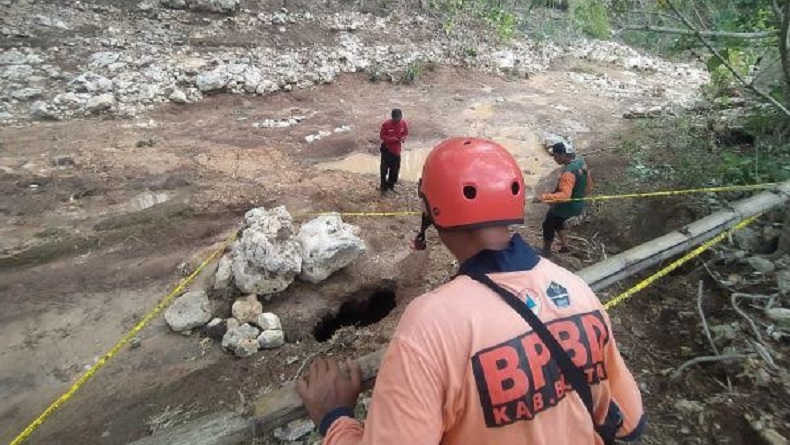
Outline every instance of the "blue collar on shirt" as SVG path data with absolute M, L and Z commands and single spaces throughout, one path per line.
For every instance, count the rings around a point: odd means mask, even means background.
M 508 247 L 502 250 L 484 250 L 469 259 L 462 264 L 460 270 L 474 272 L 480 274 L 498 273 L 524 271 L 533 269 L 541 259 L 528 244 L 517 234 L 512 237 Z

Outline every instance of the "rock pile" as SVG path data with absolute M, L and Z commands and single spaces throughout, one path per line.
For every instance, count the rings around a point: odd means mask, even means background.
M 297 277 L 309 283 L 319 283 L 335 272 L 347 266 L 366 250 L 365 243 L 357 236 L 360 228 L 346 223 L 336 214 L 323 215 L 305 223 L 295 235 L 291 216 L 283 206 L 270 209 L 256 208 L 246 212 L 241 237 L 229 253 L 219 260 L 211 288 L 231 296 L 234 287 L 246 295 L 236 299 L 230 307 L 231 317 L 226 319 L 212 318 L 211 305 L 205 291 L 190 292 L 177 299 L 165 312 L 166 321 L 173 330 L 187 334 L 196 328 L 202 327 L 204 335 L 221 341 L 222 347 L 243 358 L 263 349 L 272 349 L 285 345 L 285 335 L 279 318 L 276 314 L 264 311 L 264 305 L 258 297 L 268 298 L 286 289 Z

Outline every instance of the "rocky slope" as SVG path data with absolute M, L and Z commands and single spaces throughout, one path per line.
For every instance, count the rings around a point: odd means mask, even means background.
M 469 66 L 519 77 L 548 69 L 553 62 L 565 57 L 582 58 L 626 68 L 634 75 L 629 78 L 613 78 L 604 74 L 566 73 L 578 86 L 612 97 L 653 96 L 658 103 L 690 104 L 698 86 L 707 80 L 707 74 L 698 67 L 653 58 L 614 42 L 580 40 L 564 47 L 547 41 L 534 42 L 520 36 L 503 43 L 482 28 L 458 28 L 446 34 L 437 21 L 415 12 L 397 10 L 383 17 L 354 11 L 338 12 L 316 6 L 295 10 L 266 7 L 251 1 L 221 0 L 153 0 L 115 5 L 75 2 L 53 8 L 47 1 L 6 1 L 2 4 L 4 49 L 0 54 L 0 123 L 21 124 L 36 120 L 64 119 L 104 114 L 134 118 L 164 103 L 184 104 L 201 100 L 204 95 L 225 92 L 260 95 L 331 82 L 341 73 L 367 72 L 372 79 L 401 80 L 407 71 L 418 72 L 423 64 L 434 63 Z

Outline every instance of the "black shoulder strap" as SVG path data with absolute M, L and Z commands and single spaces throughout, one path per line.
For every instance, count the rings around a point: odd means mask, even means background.
M 548 349 L 552 357 L 557 363 L 566 379 L 581 398 L 590 416 L 596 432 L 600 435 L 605 444 L 614 444 L 616 430 L 606 425 L 598 425 L 594 416 L 592 392 L 589 384 L 583 371 L 573 363 L 569 355 L 550 332 L 545 324 L 515 295 L 497 284 L 486 275 L 461 269 L 460 273 L 468 276 L 486 286 L 495 292 L 514 310 L 526 321 Z

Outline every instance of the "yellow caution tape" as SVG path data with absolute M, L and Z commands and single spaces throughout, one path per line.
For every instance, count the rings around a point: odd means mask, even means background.
M 601 195 L 563 200 L 548 200 L 543 202 L 553 204 L 559 203 L 581 201 L 596 201 L 667 196 L 701 193 L 714 193 L 734 191 L 741 191 L 774 188 L 783 183 L 764 183 L 762 184 L 757 184 L 737 186 L 726 186 L 676 190 L 626 194 L 616 195 Z M 420 215 L 422 212 L 414 211 L 376 212 L 337 212 L 326 211 L 322 212 L 311 212 L 310 215 L 326 215 L 335 214 L 346 217 L 384 217 Z
M 670 196 L 699 193 L 713 193 L 733 191 L 740 191 L 760 189 L 773 188 L 783 183 L 764 183 L 762 184 L 757 184 L 737 186 L 726 186 L 664 191 L 615 195 L 601 195 L 563 200 L 546 200 L 545 203 L 556 203 L 580 201 L 594 201 L 648 197 Z
M 169 305 L 172 301 L 209 263 L 215 259 L 236 236 L 235 230 L 230 236 L 199 265 L 197 269 L 184 279 L 166 296 L 139 322 L 101 358 L 83 374 L 79 378 L 70 388 L 47 408 L 17 436 L 11 441 L 9 445 L 17 445 L 21 444 L 54 413 L 65 403 L 101 368 L 112 358 L 137 334 L 164 309 Z
M 353 217 L 351 216 L 403 216 L 420 215 L 422 212 L 412 211 L 400 211 L 396 212 L 316 212 L 311 214 L 316 215 L 320 215 L 318 216 L 336 214 L 336 215 Z
M 638 292 L 648 287 L 656 281 L 670 273 L 688 261 L 698 256 L 718 243 L 725 239 L 734 231 L 741 229 L 755 221 L 762 214 L 759 214 L 743 220 L 733 227 L 709 240 L 659 271 L 626 291 L 604 303 L 604 308 L 607 310 L 618 305 Z

